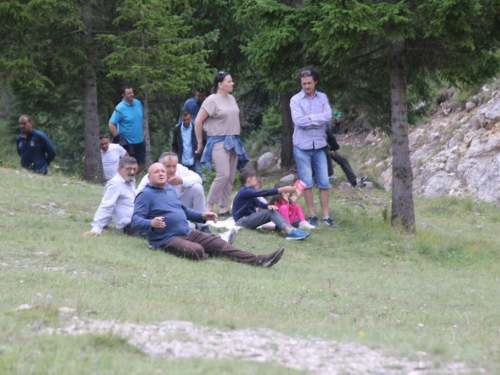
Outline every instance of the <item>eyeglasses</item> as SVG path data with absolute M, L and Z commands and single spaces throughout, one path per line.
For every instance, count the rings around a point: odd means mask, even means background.
M 312 75 L 311 70 L 305 70 L 301 71 L 299 75 L 302 77 L 303 76 L 310 76 Z
M 138 168 L 129 167 L 125 167 L 127 168 L 123 168 L 128 172 L 133 172 L 131 171 L 137 172 Z
M 99 140 L 104 139 L 108 139 L 108 135 L 100 135 L 99 138 Z

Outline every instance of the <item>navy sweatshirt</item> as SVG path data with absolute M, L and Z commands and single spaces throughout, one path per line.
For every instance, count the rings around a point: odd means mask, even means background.
M 202 213 L 193 210 L 183 205 L 177 196 L 177 192 L 167 184 L 163 190 L 149 184 L 136 196 L 134 207 L 134 212 L 132 216 L 131 225 L 135 228 L 142 230 L 146 233 L 149 243 L 153 246 L 158 247 L 164 244 L 173 238 L 189 234 L 192 230 L 189 226 L 187 220 L 195 222 L 205 222 L 202 218 Z M 163 228 L 151 228 L 151 221 L 156 217 L 164 217 L 163 221 L 167 225 Z
M 261 197 L 272 196 L 278 194 L 278 189 L 256 190 L 250 187 L 243 185 L 238 191 L 234 198 L 233 205 L 233 216 L 235 223 L 241 218 L 256 213 L 255 205 L 260 208 L 267 209 L 268 205 L 255 198 Z

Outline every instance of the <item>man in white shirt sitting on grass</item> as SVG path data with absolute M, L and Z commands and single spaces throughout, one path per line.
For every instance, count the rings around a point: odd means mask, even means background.
M 94 220 L 91 225 L 91 231 L 85 232 L 84 235 L 90 235 L 99 236 L 104 228 L 114 222 L 115 226 L 125 234 L 135 236 L 146 236 L 143 232 L 131 227 L 130 222 L 134 210 L 135 190 L 135 177 L 138 170 L 138 166 L 136 158 L 125 156 L 120 159 L 118 166 L 118 173 L 105 185 L 103 198 L 94 216 Z

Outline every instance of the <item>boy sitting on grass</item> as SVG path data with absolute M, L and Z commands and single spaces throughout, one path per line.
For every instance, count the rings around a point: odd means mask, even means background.
M 310 235 L 308 233 L 294 228 L 279 214 L 277 206 L 272 205 L 268 205 L 259 200 L 258 197 L 272 196 L 284 192 L 294 192 L 295 188 L 291 186 L 282 187 L 278 189 L 258 190 L 255 189 L 258 184 L 256 171 L 248 168 L 243 168 L 239 173 L 241 186 L 234 199 L 233 204 L 233 217 L 237 226 L 243 227 L 249 229 L 254 229 L 270 221 L 274 222 L 278 228 L 286 232 L 286 240 L 300 240 Z M 257 212 L 255 207 L 263 208 Z

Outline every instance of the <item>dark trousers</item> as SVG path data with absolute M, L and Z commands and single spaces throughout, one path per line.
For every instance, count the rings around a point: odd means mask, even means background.
M 331 155 L 328 149 L 328 155 L 331 157 L 327 158 L 328 160 L 328 174 L 329 176 L 333 175 L 333 168 L 332 159 L 339 165 L 345 174 L 349 182 L 354 186 L 357 184 L 357 177 L 354 173 L 347 159 L 336 151 L 335 152 L 335 156 L 331 156 Z
M 257 212 L 253 214 L 240 218 L 236 223 L 237 226 L 243 227 L 247 229 L 255 229 L 262 225 L 271 221 L 276 224 L 276 226 L 282 230 L 286 227 L 290 225 L 283 217 L 278 211 L 271 210 L 267 209 L 262 209 Z
M 200 173 L 202 166 L 201 162 L 199 161 L 195 161 L 195 163 L 191 165 L 184 165 L 185 167 L 194 172 L 198 174 L 200 174 Z
M 142 231 L 131 226 L 130 222 L 129 224 L 122 229 L 122 232 L 127 235 L 129 236 L 133 236 L 146 238 L 146 233 Z
M 194 260 L 204 260 L 211 256 L 216 256 L 227 257 L 233 261 L 255 265 L 260 265 L 264 259 L 264 255 L 256 255 L 246 251 L 236 248 L 218 237 L 211 236 L 197 230 L 193 230 L 188 235 L 175 237 L 159 247 L 163 250 L 174 255 Z

